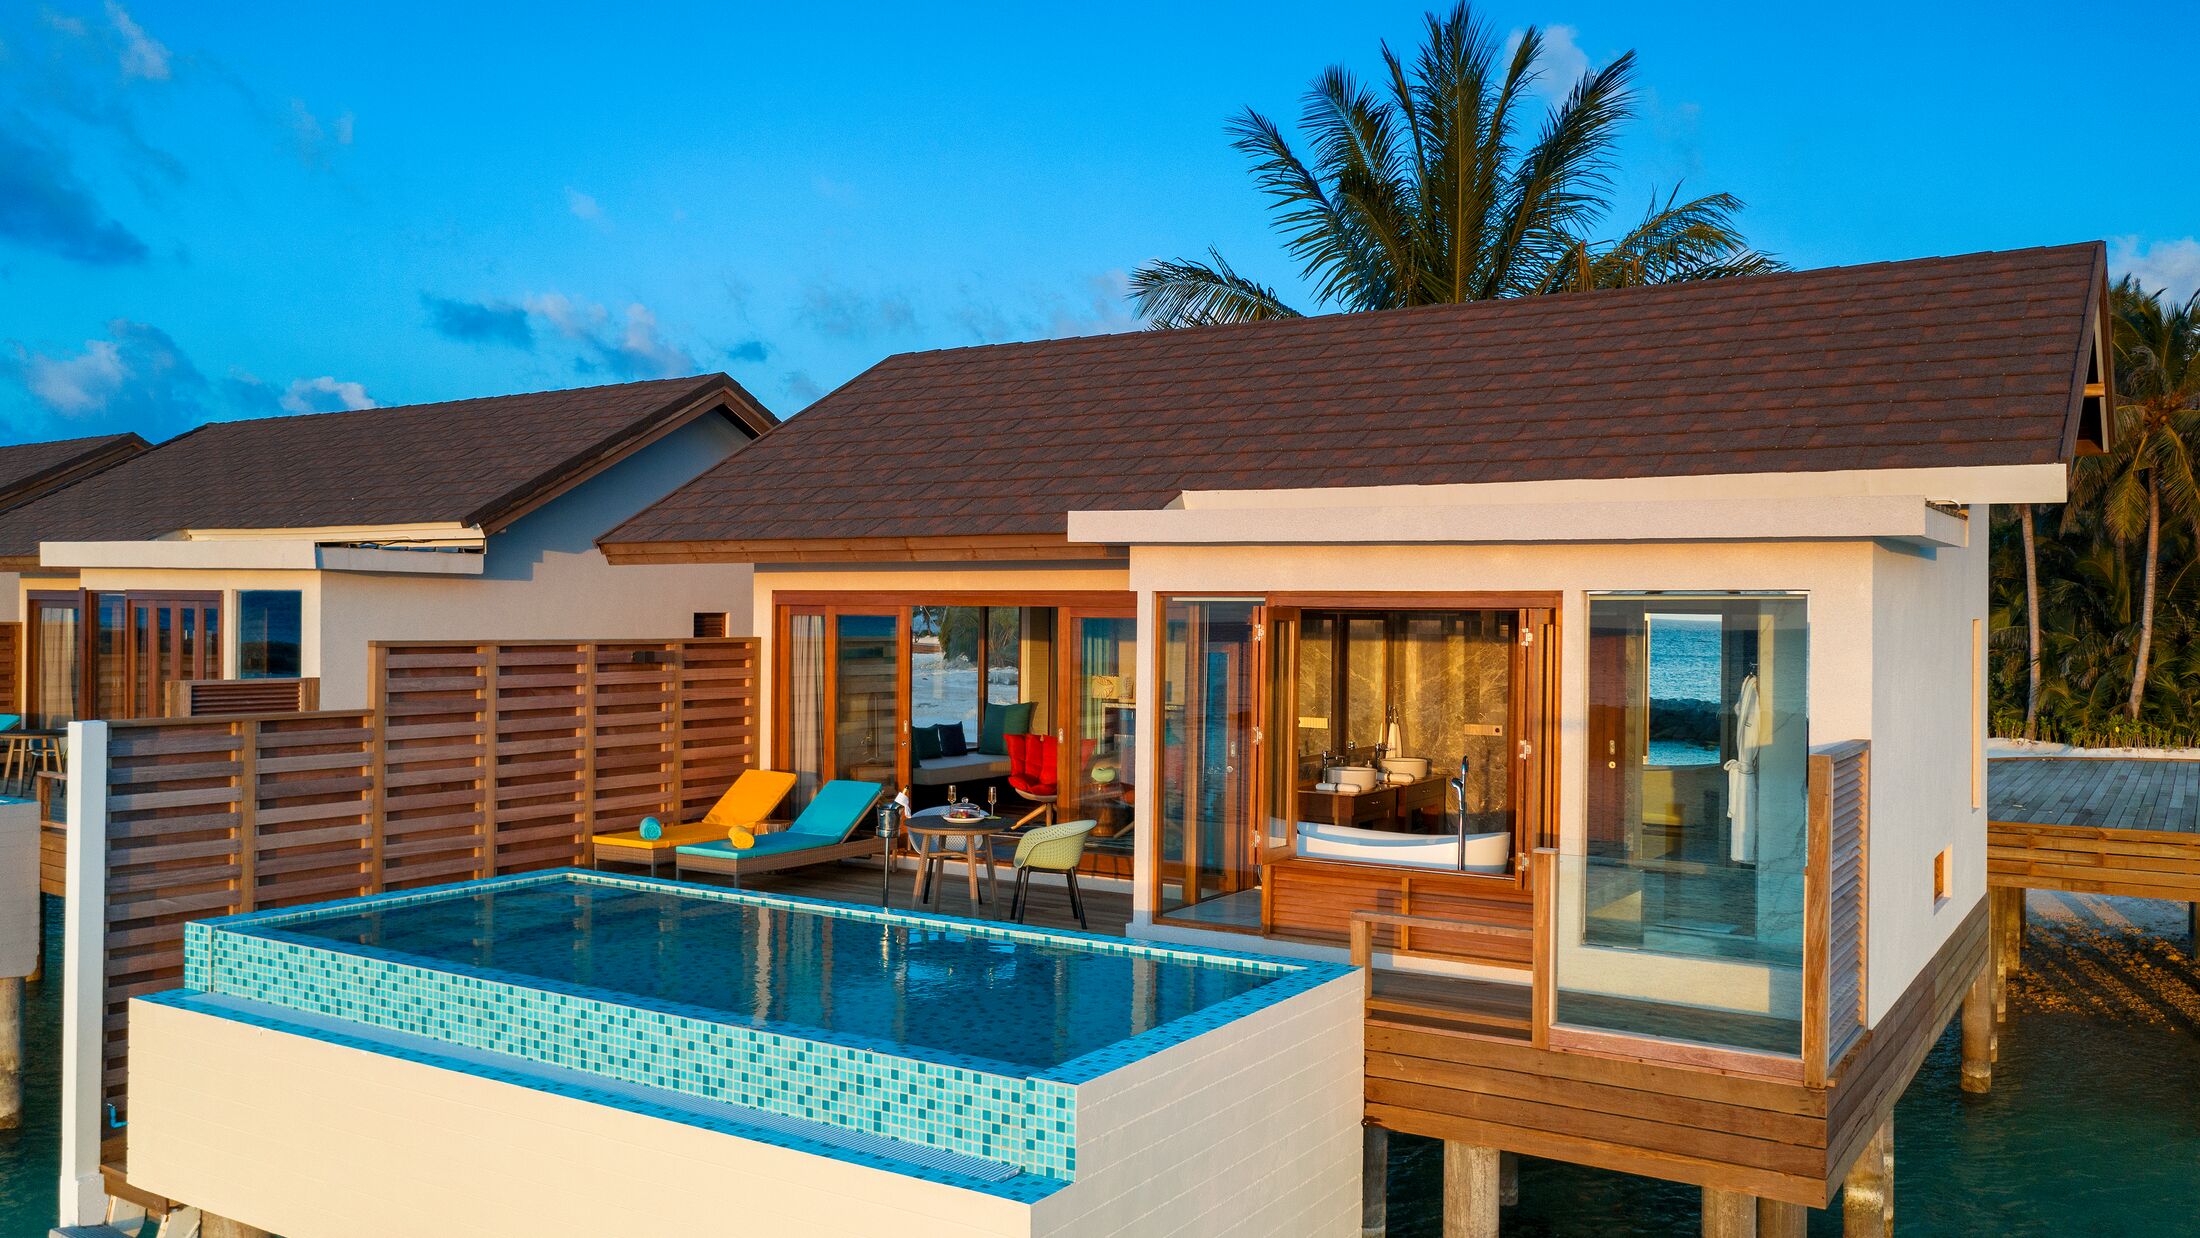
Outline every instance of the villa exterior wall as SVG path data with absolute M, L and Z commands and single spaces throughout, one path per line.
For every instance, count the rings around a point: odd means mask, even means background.
M 1866 542 L 1473 546 L 1143 546 L 1133 549 L 1129 576 L 1140 598 L 1141 650 L 1154 649 L 1154 606 L 1159 595 L 1259 595 L 1281 592 L 1482 591 L 1557 591 L 1561 596 L 1559 821 L 1562 837 L 1579 839 L 1585 828 L 1589 593 L 1636 590 L 1771 590 L 1807 592 L 1810 633 L 1808 691 L 1812 742 L 1872 737 L 1873 547 Z M 1143 926 L 1152 920 L 1150 854 L 1142 848 L 1133 923 Z M 1140 712 L 1138 748 L 1151 763 L 1160 751 L 1158 721 L 1150 710 Z M 1155 837 L 1156 822 L 1140 819 L 1141 838 Z M 1151 812 L 1152 797 L 1140 801 L 1140 812 Z M 1150 766 L 1143 777 L 1158 779 L 1158 768 Z
M 1881 547 L 1871 549 L 1873 675 L 1869 875 L 1868 1012 L 1875 1024 L 1955 932 L 1986 891 L 1986 837 L 1984 735 L 1986 677 L 1983 653 L 1988 591 L 1987 508 L 1972 508 L 1970 544 L 1921 554 Z M 1932 861 L 1944 847 L 1952 850 L 1952 885 L 1947 898 L 1935 900 Z M 1980 625 L 1980 649 L 1973 648 L 1973 623 Z
M 728 635 L 746 635 L 751 569 L 743 564 L 610 565 L 593 539 L 723 459 L 747 440 L 719 417 L 698 420 L 658 441 L 490 537 L 484 574 L 474 577 L 324 573 L 321 670 L 324 708 L 365 706 L 369 641 L 396 639 L 656 639 L 690 636 L 695 612 L 728 612 Z

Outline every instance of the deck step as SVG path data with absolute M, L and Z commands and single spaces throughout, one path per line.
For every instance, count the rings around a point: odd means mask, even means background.
M 1530 999 L 1528 986 L 1460 977 L 1378 970 L 1373 975 L 1366 1009 L 1369 1020 L 1437 1030 L 1448 1030 L 1509 1039 L 1526 1039 L 1530 1033 Z

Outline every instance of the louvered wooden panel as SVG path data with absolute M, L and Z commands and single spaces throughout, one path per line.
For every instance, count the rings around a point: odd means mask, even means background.
M 1818 747 L 1810 756 L 1810 824 L 1805 968 L 1806 1018 L 1812 1022 L 1805 1049 L 1806 1065 L 1818 1078 L 1838 1064 L 1865 1028 L 1869 811 L 1869 745 L 1863 741 L 1850 741 Z
M 174 681 L 166 685 L 165 714 L 169 717 L 186 717 L 266 714 L 317 710 L 319 699 L 319 679 L 301 678 L 222 679 Z
M 0 713 L 22 714 L 23 710 L 22 690 L 23 660 L 23 625 L 19 622 L 0 623 Z

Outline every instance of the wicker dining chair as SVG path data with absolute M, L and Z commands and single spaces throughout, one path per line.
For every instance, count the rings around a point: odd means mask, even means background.
M 1011 907 L 1011 919 L 1021 923 L 1026 909 L 1029 879 L 1032 872 L 1061 873 L 1065 878 L 1071 905 L 1081 928 L 1089 928 L 1082 906 L 1076 875 L 1086 841 L 1097 825 L 1095 820 L 1085 819 L 1037 827 L 1022 832 L 1012 860 L 1016 878 Z

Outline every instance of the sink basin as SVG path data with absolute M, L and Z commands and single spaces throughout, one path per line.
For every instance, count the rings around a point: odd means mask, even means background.
M 1323 771 L 1323 781 L 1362 791 L 1375 789 L 1380 783 L 1382 777 L 1373 766 L 1354 765 L 1325 767 Z
M 1386 773 L 1403 775 L 1415 779 L 1427 777 L 1432 764 L 1427 758 L 1391 757 L 1382 759 L 1381 766 Z

